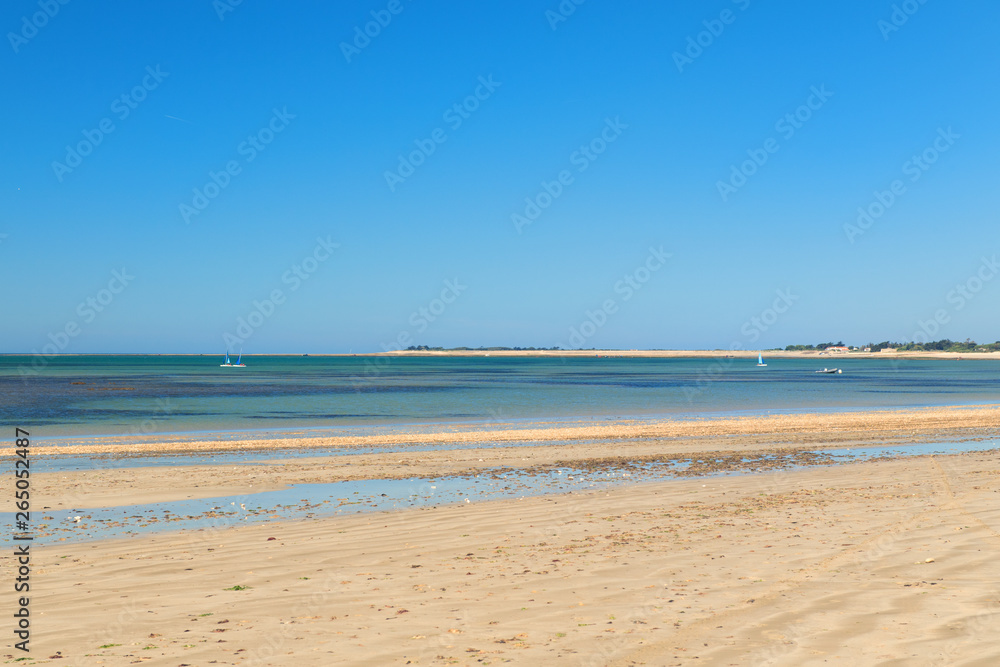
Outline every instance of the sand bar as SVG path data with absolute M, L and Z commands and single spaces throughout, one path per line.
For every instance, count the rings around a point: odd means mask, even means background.
M 984 405 L 821 413 L 686 419 L 604 421 L 571 425 L 555 422 L 526 425 L 522 423 L 498 423 L 481 426 L 459 424 L 405 432 L 394 431 L 378 435 L 353 435 L 328 437 L 194 440 L 153 436 L 124 438 L 112 437 L 98 439 L 91 445 L 35 446 L 32 450 L 34 456 L 63 455 L 182 453 L 269 450 L 290 450 L 351 447 L 393 447 L 403 445 L 435 445 L 452 443 L 505 442 L 539 443 L 557 441 L 678 439 L 690 438 L 767 436 L 778 442 L 807 442 L 811 439 L 819 443 L 835 438 L 830 442 L 863 441 L 889 437 L 934 434 L 941 437 L 991 437 L 1000 425 L 1000 405 Z M 0 448 L 0 455 L 11 456 L 13 448 Z

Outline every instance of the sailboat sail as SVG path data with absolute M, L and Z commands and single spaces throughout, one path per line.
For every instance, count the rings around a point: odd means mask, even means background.
M 225 357 L 225 362 L 219 366 L 224 367 L 245 367 L 241 360 L 242 358 L 242 349 L 240 350 L 237 361 L 234 363 L 231 362 L 227 349 Z

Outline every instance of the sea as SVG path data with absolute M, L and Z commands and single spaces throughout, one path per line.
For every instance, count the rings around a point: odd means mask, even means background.
M 48 438 L 177 434 L 307 431 L 342 433 L 361 427 L 399 427 L 434 424 L 475 424 L 587 420 L 676 418 L 1000 403 L 1000 361 L 855 358 L 847 356 L 766 359 L 767 367 L 757 367 L 755 358 L 520 357 L 497 356 L 440 357 L 292 356 L 244 356 L 245 368 L 220 367 L 222 356 L 90 355 L 43 357 L 0 355 L 0 424 L 7 429 L 18 427 Z M 842 375 L 817 374 L 816 369 L 841 367 Z

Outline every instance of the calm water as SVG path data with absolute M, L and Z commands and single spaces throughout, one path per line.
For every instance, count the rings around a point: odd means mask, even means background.
M 769 359 L 767 368 L 758 368 L 752 359 L 632 359 L 598 358 L 547 359 L 490 357 L 450 358 L 249 357 L 246 368 L 220 368 L 217 356 L 79 356 L 52 359 L 34 374 L 22 375 L 18 368 L 31 368 L 32 357 L 0 356 L 0 426 L 33 429 L 35 436 L 111 435 L 172 432 L 352 427 L 445 422 L 486 422 L 544 418 L 610 418 L 736 412 L 791 411 L 986 403 L 1000 401 L 1000 362 L 988 360 L 891 360 L 824 357 L 818 359 Z M 813 370 L 832 365 L 844 369 L 843 375 L 816 375 Z
M 373 512 L 527 497 L 551 494 L 609 489 L 627 484 L 644 483 L 692 477 L 685 475 L 691 461 L 679 460 L 622 468 L 580 470 L 564 466 L 543 471 L 509 470 L 427 479 L 360 480 L 296 485 L 285 489 L 222 497 L 92 509 L 72 508 L 58 511 L 42 507 L 35 530 L 36 544 L 84 541 L 182 529 L 208 531 L 190 536 L 192 541 L 211 541 L 214 531 L 241 524 Z M 882 458 L 995 450 L 996 442 L 964 443 L 934 443 L 901 447 L 871 447 L 825 450 L 831 462 L 858 462 Z M 768 489 L 769 481 L 786 471 L 804 467 L 791 462 L 760 473 L 762 490 Z M 715 477 L 755 473 L 752 468 L 697 476 L 708 484 Z M 57 460 L 46 461 L 46 471 L 76 469 Z M 0 512 L 0 521 L 12 525 L 15 518 L 13 512 Z M 94 469 L 92 461 L 85 468 Z

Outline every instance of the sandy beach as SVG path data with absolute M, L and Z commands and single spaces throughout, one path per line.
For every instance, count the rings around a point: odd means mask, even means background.
M 551 426 L 592 430 L 557 443 L 523 433 L 502 446 L 410 452 L 399 446 L 429 436 L 458 444 L 485 434 L 467 429 L 393 435 L 383 452 L 222 465 L 119 467 L 34 475 L 35 495 L 50 510 L 248 494 L 295 484 L 350 479 L 427 478 L 501 470 L 535 470 L 564 465 L 624 470 L 636 462 L 685 457 L 701 461 L 694 478 L 627 484 L 604 490 L 153 534 L 149 536 L 51 544 L 33 548 L 32 656 L 37 663 L 96 665 L 154 664 L 159 665 L 484 665 L 806 665 L 811 664 L 988 665 L 1000 659 L 997 625 L 1000 620 L 1000 489 L 995 450 L 948 456 L 918 456 L 816 467 L 804 454 L 850 443 L 899 445 L 936 439 L 991 440 L 997 435 L 996 406 L 614 424 L 623 440 L 610 442 L 600 426 Z M 787 456 L 796 469 L 766 464 L 774 456 Z M 12 559 L 3 558 L 4 576 L 12 576 Z M 719 478 L 719 472 L 752 473 Z
M 729 478 L 710 478 L 626 487 L 615 491 L 499 502 L 44 547 L 36 555 L 37 592 L 32 597 L 37 662 L 70 658 L 57 664 L 260 665 L 504 664 L 619 665 L 995 664 L 1000 658 L 997 624 L 1000 610 L 1000 505 L 995 453 L 924 457 Z

